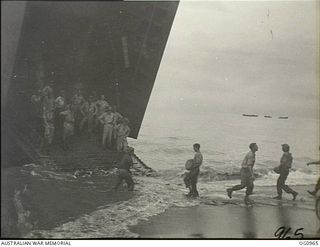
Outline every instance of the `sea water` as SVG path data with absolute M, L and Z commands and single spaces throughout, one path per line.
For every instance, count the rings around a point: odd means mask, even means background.
M 316 166 L 306 166 L 306 163 L 319 158 L 319 121 L 314 119 L 293 118 L 285 119 L 259 117 L 255 118 L 231 114 L 193 115 L 172 115 L 161 115 L 151 118 L 146 116 L 137 140 L 129 139 L 129 145 L 134 147 L 137 155 L 149 166 L 157 171 L 158 177 L 135 177 L 136 189 L 132 198 L 126 201 L 100 207 L 95 211 L 68 222 L 51 230 L 33 229 L 27 233 L 25 237 L 66 238 L 86 238 L 139 237 L 130 231 L 129 227 L 160 213 L 173 206 L 186 207 L 197 205 L 201 203 L 203 198 L 208 201 L 212 198 L 216 199 L 227 200 L 225 189 L 229 186 L 239 183 L 239 172 L 242 160 L 249 149 L 249 144 L 254 141 L 259 147 L 256 157 L 255 172 L 258 176 L 255 182 L 255 191 L 258 191 L 260 197 L 271 198 L 269 193 L 262 194 L 259 188 L 270 187 L 275 191 L 275 186 L 278 175 L 271 170 L 278 165 L 282 154 L 281 144 L 289 143 L 294 159 L 293 168 L 286 182 L 290 185 L 310 185 L 311 189 L 318 177 L 319 171 Z M 187 200 L 183 194 L 187 192 L 182 182 L 185 161 L 193 157 L 194 153 L 192 147 L 194 143 L 200 143 L 204 160 L 198 185 L 201 199 L 195 200 Z M 60 180 L 62 176 L 57 176 Z
M 146 118 L 137 140 L 130 140 L 130 144 L 135 147 L 137 153 L 146 163 L 151 165 L 153 168 L 161 170 L 184 166 L 186 160 L 193 157 L 193 150 L 192 145 L 195 143 L 201 143 L 201 151 L 204 157 L 204 165 L 209 166 L 215 169 L 228 172 L 239 168 L 245 155 L 249 150 L 248 146 L 252 142 L 258 143 L 259 150 L 256 154 L 256 161 L 255 168 L 258 169 L 268 171 L 279 163 L 282 153 L 281 144 L 286 143 L 290 145 L 294 160 L 293 168 L 306 173 L 311 173 L 315 170 L 311 167 L 306 167 L 306 162 L 319 158 L 319 121 L 314 119 L 293 118 L 285 119 L 257 117 L 244 117 L 240 115 L 232 114 L 217 114 L 197 116 L 189 115 L 178 116 L 172 115 L 168 116 L 164 116 L 156 121 Z

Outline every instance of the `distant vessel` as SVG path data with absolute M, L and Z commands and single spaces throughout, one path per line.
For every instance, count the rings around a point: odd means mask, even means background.
M 249 117 L 258 117 L 258 115 L 252 114 L 242 114 L 242 116 Z
M 288 119 L 288 117 L 286 116 L 282 116 L 278 117 L 278 119 Z
M 272 116 L 266 115 L 265 114 L 264 118 L 272 118 Z

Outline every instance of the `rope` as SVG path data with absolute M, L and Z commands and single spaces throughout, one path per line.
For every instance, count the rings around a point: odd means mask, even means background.
M 145 169 L 149 170 L 154 171 L 151 167 L 147 166 L 137 155 L 133 153 L 134 154 L 132 154 L 135 158 Z

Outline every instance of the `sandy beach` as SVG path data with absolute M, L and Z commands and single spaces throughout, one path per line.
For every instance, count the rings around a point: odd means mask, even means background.
M 318 1 L 290 1 L 59 1 L 4 1 L 4 54 L 2 108 L 1 209 L 1 238 L 44 239 L 230 239 L 320 238 L 320 221 L 315 209 L 316 198 L 306 192 L 313 189 L 320 175 L 319 155 L 319 71 L 316 65 L 319 55 L 318 34 L 315 23 L 319 23 Z M 247 192 L 254 201 L 251 206 L 244 203 L 245 190 L 235 191 L 230 199 L 225 191 L 240 183 L 247 186 Z M 200 169 L 196 191 L 195 177 L 188 183 L 186 168 L 192 176 L 193 170 Z M 292 194 L 283 193 L 282 200 L 273 199 L 277 195 L 277 184 Z M 296 200 L 292 200 L 293 191 L 285 188 L 285 184 L 299 193 Z M 288 170 L 288 174 L 276 172 L 278 165 Z M 193 167 L 189 169 L 185 162 L 191 159 Z M 199 190 L 200 198 L 189 198 L 186 194 L 197 196 Z M 134 148 L 133 161 L 125 153 L 132 154 Z
M 86 174 L 82 176 L 76 177 L 71 172 L 59 172 L 53 167 L 46 167 L 42 165 L 38 165 L 31 164 L 30 166 L 20 167 L 5 170 L 1 175 L 2 184 L 1 188 L 2 200 L 1 209 L 3 216 L 1 219 L 2 226 L 1 231 L 3 237 L 17 238 L 25 236 L 30 230 L 35 229 L 49 230 L 75 219 L 83 215 L 89 214 L 101 207 L 114 203 L 129 200 L 133 195 L 133 193 L 116 192 L 111 189 L 115 182 L 115 176 L 111 174 L 100 174 L 103 173 L 90 175 Z
M 289 195 L 284 195 L 284 200 L 280 201 L 274 200 L 270 198 L 264 198 L 256 195 L 251 197 L 255 199 L 255 205 L 251 207 L 245 206 L 241 199 L 242 193 L 238 193 L 234 199 L 227 199 L 215 198 L 211 196 L 204 198 L 199 198 L 201 204 L 193 207 L 174 207 L 159 215 L 150 218 L 149 220 L 141 222 L 137 225 L 130 228 L 131 231 L 138 234 L 140 238 L 236 238 L 261 238 L 274 239 L 277 230 L 281 227 L 285 227 L 286 231 L 291 228 L 285 236 L 281 235 L 283 237 L 299 238 L 303 236 L 294 234 L 302 233 L 304 238 L 320 238 L 319 229 L 320 225 L 315 213 L 312 198 L 308 196 L 306 190 L 308 186 L 296 186 L 295 189 L 299 192 L 300 198 L 296 201 L 292 201 Z M 272 187 L 266 187 L 262 189 L 271 194 Z M 281 231 L 280 229 L 277 235 L 279 236 Z
M 297 200 L 292 202 L 291 195 L 284 194 L 282 202 L 271 198 L 275 195 L 275 186 L 256 186 L 252 199 L 256 202 L 252 207 L 246 206 L 243 201 L 244 191 L 235 192 L 232 199 L 227 198 L 225 190 L 230 184 L 238 183 L 238 180 L 215 181 L 206 183 L 201 179 L 199 183 L 200 199 L 188 199 L 183 195 L 186 191 L 179 178 L 165 180 L 160 177 L 135 177 L 136 191 L 127 193 L 126 187 L 117 192 L 111 190 L 115 177 L 111 174 L 95 174 L 75 178 L 72 173 L 61 173 L 42 166 L 27 166 L 22 169 L 13 169 L 2 175 L 2 189 L 2 195 L 11 200 L 2 204 L 2 211 L 5 217 L 1 219 L 4 227 L 2 229 L 3 236 L 12 237 L 46 238 L 146 238 L 276 238 L 275 234 L 279 227 L 284 227 L 288 232 L 284 237 L 296 238 L 301 236 L 294 233 L 302 233 L 305 238 L 319 238 L 319 222 L 315 214 L 314 206 L 315 200 L 306 191 L 313 186 L 293 186 L 299 193 Z

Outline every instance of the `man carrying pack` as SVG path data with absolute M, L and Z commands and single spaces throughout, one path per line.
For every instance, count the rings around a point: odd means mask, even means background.
M 313 196 L 316 196 L 317 193 L 320 189 L 320 176 L 319 178 L 316 185 L 315 186 L 314 190 L 312 191 L 307 190 L 309 191 L 307 192 Z M 320 160 L 317 161 L 312 162 L 308 162 L 307 165 L 307 166 L 312 165 L 320 165 Z M 319 149 L 320 151 L 320 147 L 319 145 Z
M 186 187 L 190 188 L 189 189 L 189 194 L 187 194 L 187 196 L 196 198 L 197 196 L 198 198 L 199 194 L 197 190 L 197 184 L 198 178 L 200 171 L 200 167 L 202 163 L 203 159 L 203 157 L 200 151 L 200 144 L 197 143 L 193 145 L 193 148 L 195 152 L 194 157 L 191 163 L 190 167 L 187 167 L 188 172 L 185 176 L 184 180 Z
M 277 181 L 277 190 L 278 196 L 277 196 L 272 199 L 276 199 L 281 200 L 282 198 L 282 190 L 283 190 L 287 193 L 288 193 L 292 194 L 293 198 L 293 200 L 295 200 L 298 193 L 290 188 L 289 186 L 285 184 L 285 182 L 289 174 L 289 171 L 292 165 L 293 158 L 291 153 L 289 152 L 290 148 L 291 147 L 287 144 L 282 144 L 282 148 L 283 154 L 280 161 L 280 165 L 278 169 L 280 175 Z

